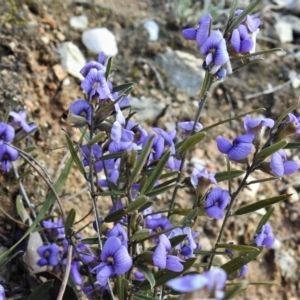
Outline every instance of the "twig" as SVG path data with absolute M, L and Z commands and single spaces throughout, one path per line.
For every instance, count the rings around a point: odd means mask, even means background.
M 68 279 L 70 273 L 72 257 L 72 248 L 73 248 L 72 244 L 69 243 L 68 247 L 66 263 L 66 266 L 64 275 L 57 299 L 58 300 L 62 300 L 64 295 L 65 290 L 67 285 Z

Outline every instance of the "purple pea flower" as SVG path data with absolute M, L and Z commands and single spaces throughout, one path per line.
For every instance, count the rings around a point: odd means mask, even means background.
M 252 143 L 256 135 L 252 134 L 247 134 L 245 135 L 241 135 L 234 139 L 232 144 L 226 139 L 220 136 L 216 138 L 218 150 L 222 153 L 227 154 L 229 159 L 235 161 L 240 161 L 246 158 L 250 153 L 252 149 Z
M 191 182 L 195 188 L 198 187 L 203 189 L 207 187 L 212 183 L 217 184 L 215 177 L 216 172 L 208 173 L 205 167 L 199 163 L 194 164 L 194 168 L 191 175 Z
M 231 37 L 231 43 L 236 53 L 246 53 L 250 51 L 253 47 L 253 42 L 249 36 L 248 31 L 246 26 L 241 24 L 235 29 L 234 30 Z
M 242 21 L 242 24 L 246 25 L 246 26 L 250 33 L 252 33 L 256 31 L 260 25 L 260 21 L 261 22 L 259 18 L 253 17 L 251 15 L 247 15 Z M 240 15 L 243 11 L 242 9 L 238 9 L 235 11 L 235 15 L 237 16 Z
M 71 264 L 71 266 L 70 273 L 76 285 L 82 285 L 83 281 L 83 280 L 79 271 L 80 269 L 80 262 L 76 260 L 73 260 Z
M 219 187 L 214 187 L 209 193 L 206 199 L 205 206 L 205 210 L 207 214 L 210 218 L 221 219 L 224 217 L 224 211 L 229 202 L 230 198 L 229 192 Z
M 5 300 L 5 291 L 4 287 L 0 284 L 0 300 Z
M 109 230 L 106 236 L 108 237 L 108 238 L 113 236 L 118 237 L 121 241 L 123 245 L 127 246 L 128 238 L 127 233 L 122 226 L 118 222 L 113 228 Z
M 268 224 L 266 224 L 262 226 L 261 230 L 255 237 L 255 242 L 257 246 L 265 246 L 266 248 L 270 248 L 273 244 L 275 240 L 275 239 L 272 235 L 272 229 L 270 225 Z
M 191 40 L 196 40 L 197 43 L 200 47 L 205 42 L 209 35 L 210 31 L 211 24 L 212 18 L 210 14 L 206 14 L 203 18 L 202 17 L 198 23 L 198 27 L 196 28 L 189 28 L 182 31 L 182 34 L 186 39 Z
M 110 88 L 108 83 L 105 77 L 105 71 L 103 70 L 98 70 L 95 68 L 91 68 L 86 77 L 82 82 L 81 85 L 81 89 L 87 93 L 88 94 L 90 99 L 91 99 L 95 96 L 96 96 L 100 99 L 98 100 L 103 100 L 108 99 L 113 100 Z
M 101 156 L 102 157 L 103 152 L 101 147 L 97 144 L 93 144 L 91 148 L 92 148 L 92 161 L 95 162 L 94 164 L 96 172 L 98 173 L 102 171 L 103 167 L 103 162 L 101 161 L 96 161 L 99 160 Z M 87 145 L 83 145 L 81 148 L 83 158 L 82 162 L 84 167 L 85 166 L 89 166 L 89 159 L 90 147 Z
M 271 157 L 270 165 L 271 169 L 275 176 L 281 177 L 284 175 L 289 175 L 294 173 L 299 169 L 299 165 L 295 162 L 287 160 L 287 157 L 284 151 L 285 150 L 280 149 L 280 150 L 272 154 Z
M 189 134 L 191 132 L 194 125 L 194 121 L 190 121 L 186 122 L 179 122 L 178 125 L 179 128 L 184 131 L 185 134 Z M 200 131 L 203 127 L 203 125 L 198 122 L 197 121 L 195 128 L 195 132 L 196 132 Z
M 10 114 L 9 114 L 13 119 L 13 121 L 11 123 L 12 126 L 17 127 L 22 127 L 22 128 L 25 132 L 29 132 L 33 130 L 36 126 L 32 124 L 31 125 L 27 124 L 26 119 L 26 113 L 23 111 L 19 111 L 18 113 L 14 112 L 10 112 Z
M 145 224 L 147 228 L 154 230 L 158 229 L 165 230 L 173 227 L 173 226 L 167 217 L 161 216 L 161 214 L 155 214 L 145 218 Z
M 8 142 L 12 141 L 15 135 L 15 131 L 13 127 L 10 125 L 3 122 L 0 122 L 0 145 L 3 144 L 3 140 L 4 142 Z
M 60 249 L 57 244 L 53 244 L 49 245 L 44 245 L 38 248 L 37 251 L 37 252 L 41 258 L 37 261 L 37 265 L 38 265 L 41 267 L 48 265 L 52 266 L 56 266 L 58 264 L 59 260 L 59 253 Z
M 173 279 L 167 282 L 167 285 L 176 291 L 183 293 L 191 293 L 200 289 L 204 289 L 214 296 L 213 299 L 222 299 L 224 294 L 222 290 L 224 289 L 226 283 L 227 275 L 223 269 L 217 267 L 213 269 L 202 274 L 195 274 L 187 275 Z
M 10 170 L 11 162 L 17 160 L 19 156 L 19 155 L 18 151 L 11 147 L 7 145 L 3 144 L 0 143 L 0 160 L 2 163 L 2 167 L 4 172 L 9 172 Z
M 167 236 L 163 234 L 159 236 L 159 242 L 153 254 L 153 261 L 155 265 L 156 266 L 161 269 L 167 269 L 176 272 L 181 272 L 183 269 L 183 265 L 179 262 L 184 262 L 183 260 L 176 256 L 168 254 L 172 251 L 170 240 L 166 237 Z
M 117 275 L 121 275 L 127 272 L 131 268 L 132 264 L 132 259 L 129 254 L 125 245 L 121 241 L 118 237 L 113 236 L 109 237 L 105 243 L 101 253 L 101 258 L 102 262 L 98 266 L 92 269 L 98 271 L 96 276 L 98 283 L 102 286 L 107 286 L 107 280 L 111 277 Z
M 86 77 L 91 69 L 95 69 L 99 71 L 105 71 L 106 69 L 105 54 L 102 52 L 100 52 L 98 57 L 98 61 L 91 61 L 86 64 L 80 71 L 81 74 L 85 77 Z
M 250 115 L 247 114 L 245 117 L 244 122 L 244 127 L 247 132 L 247 133 L 251 133 L 254 134 L 259 133 L 262 127 L 262 126 L 266 126 L 270 128 L 274 127 L 275 121 L 269 118 L 257 118 L 251 119 Z
M 200 51 L 202 55 L 206 55 L 205 64 L 205 69 L 208 68 L 211 64 L 210 73 L 212 74 L 216 74 L 218 70 L 220 70 L 222 66 L 223 65 L 229 62 L 229 55 L 227 51 L 226 42 L 222 34 L 218 29 L 217 31 L 213 31 L 203 44 L 200 49 Z
M 86 100 L 81 98 L 75 101 L 70 105 L 69 110 L 72 114 L 72 115 L 81 117 L 86 120 L 87 124 L 91 124 L 92 114 L 92 109 L 91 104 L 86 101 Z M 83 121 L 82 124 L 79 125 L 82 126 L 86 124 Z M 76 123 L 75 125 L 77 125 Z
M 52 240 L 63 239 L 65 238 L 65 231 L 62 218 L 61 220 L 60 218 L 57 222 L 49 221 L 45 221 L 47 220 L 42 221 L 43 226 L 47 229 L 47 234 L 48 238 Z
M 290 133 L 295 133 L 295 132 L 299 134 L 300 134 L 300 116 L 298 119 L 295 115 L 291 113 L 288 114 L 289 119 L 289 123 L 293 123 L 292 124 L 295 129 L 295 131 L 293 132 Z
M 245 276 L 248 270 L 248 264 L 247 264 L 243 266 L 242 267 L 239 272 L 238 278 L 241 278 Z

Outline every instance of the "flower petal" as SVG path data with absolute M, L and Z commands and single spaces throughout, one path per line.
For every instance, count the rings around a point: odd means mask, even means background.
M 122 245 L 116 253 L 115 252 L 113 266 L 116 274 L 119 275 L 121 275 L 125 273 L 131 268 L 132 264 L 132 258 L 131 258 L 125 245 Z
M 161 269 L 165 269 L 166 268 L 167 260 L 167 253 L 166 249 L 162 243 L 159 243 L 156 248 L 153 254 L 153 259 L 154 265 Z
M 106 262 L 109 257 L 113 257 L 114 255 L 118 250 L 121 246 L 122 244 L 119 238 L 112 236 L 107 239 L 102 250 L 101 255 L 101 260 Z
M 167 255 L 166 267 L 165 268 L 172 271 L 176 272 L 180 272 L 182 271 L 184 267 L 183 266 L 180 262 L 183 262 L 183 260 L 176 256 L 172 255 Z
M 194 291 L 202 288 L 205 287 L 208 282 L 208 278 L 200 274 L 191 274 L 193 275 L 188 275 L 176 278 L 171 280 L 166 283 L 169 287 L 176 291 L 183 293 L 193 292 Z
M 226 139 L 220 136 L 216 138 L 217 146 L 219 151 L 224 154 L 228 154 L 228 153 L 232 147 L 232 144 Z

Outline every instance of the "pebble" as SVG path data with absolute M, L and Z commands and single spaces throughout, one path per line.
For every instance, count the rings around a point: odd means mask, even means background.
M 279 267 L 281 271 L 281 275 L 286 279 L 295 279 L 297 275 L 296 276 L 297 272 L 298 264 L 294 257 L 294 254 L 290 253 L 292 251 L 287 251 L 289 252 L 282 252 L 277 254 L 276 257 L 277 262 L 278 260 Z
M 279 38 L 281 43 L 292 42 L 293 40 L 293 26 L 289 23 L 285 21 L 280 21 L 275 24 L 275 29 Z
M 106 56 L 115 56 L 118 52 L 117 44 L 116 39 L 113 33 L 106 28 L 94 28 L 84 31 L 82 34 L 82 42 L 85 46 L 86 48 L 92 52 L 97 54 L 103 51 Z
M 70 26 L 74 28 L 75 29 L 81 30 L 85 30 L 88 26 L 88 19 L 86 15 L 82 15 L 78 16 L 74 16 L 70 18 L 69 22 Z
M 81 68 L 86 64 L 86 62 L 85 58 L 80 50 L 74 43 L 70 42 L 63 42 L 57 50 L 60 55 L 61 60 L 61 64 L 64 70 L 71 75 L 81 80 L 83 79 L 83 77 L 80 73 Z
M 60 64 L 57 64 L 52 67 L 52 68 L 57 78 L 60 82 L 67 76 L 67 73 L 65 72 Z
M 158 24 L 154 21 L 153 20 L 149 20 L 144 23 L 144 27 L 147 31 L 149 35 L 149 40 L 152 41 L 157 41 L 159 36 L 159 28 Z

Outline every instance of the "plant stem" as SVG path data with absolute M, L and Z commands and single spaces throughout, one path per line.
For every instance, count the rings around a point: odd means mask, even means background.
M 188 137 L 192 136 L 195 132 L 196 126 L 205 105 L 208 94 L 213 82 L 213 79 L 211 75 L 207 72 L 206 71 L 200 94 L 200 99 L 198 103 L 198 110 L 195 118 L 194 121 L 193 127 L 188 136 Z M 170 206 L 168 214 L 168 219 L 170 216 L 171 212 L 174 208 L 175 200 L 178 190 L 180 187 L 180 183 L 182 175 L 182 171 L 185 163 L 186 155 L 185 153 L 181 158 L 181 163 L 179 168 L 179 172 L 177 176 L 176 184 L 173 192 Z

